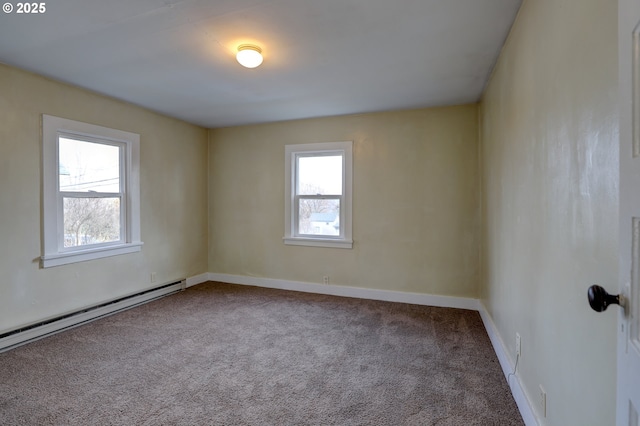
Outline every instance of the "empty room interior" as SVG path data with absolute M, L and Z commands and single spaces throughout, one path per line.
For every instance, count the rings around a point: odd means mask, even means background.
M 596 283 L 617 294 L 619 282 L 620 134 L 619 3 L 611 0 L 241 0 L 153 0 L 108 2 L 71 0 L 41 3 L 6 2 L 0 15 L 0 237 L 0 424 L 501 424 L 603 426 L 621 424 L 620 392 L 618 362 L 619 306 L 597 313 L 588 305 L 587 288 Z M 236 53 L 261 54 L 259 67 L 244 68 Z M 77 391 L 76 406 L 63 394 Z

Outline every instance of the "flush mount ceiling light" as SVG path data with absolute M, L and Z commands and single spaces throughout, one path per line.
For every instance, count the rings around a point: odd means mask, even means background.
M 236 56 L 238 62 L 243 66 L 247 68 L 254 68 L 259 66 L 263 62 L 263 58 L 261 54 L 261 49 L 254 45 L 245 44 L 238 47 L 238 52 Z

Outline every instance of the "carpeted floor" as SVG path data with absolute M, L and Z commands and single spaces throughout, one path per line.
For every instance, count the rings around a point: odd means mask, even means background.
M 0 354 L 0 425 L 523 425 L 478 312 L 344 298 L 206 282 L 185 291 Z

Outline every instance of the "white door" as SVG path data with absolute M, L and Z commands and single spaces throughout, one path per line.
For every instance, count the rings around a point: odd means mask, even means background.
M 617 426 L 639 426 L 640 400 L 640 0 L 619 0 L 619 47 L 620 125 L 620 238 L 619 255 L 620 259 L 619 288 L 620 293 L 626 300 L 626 309 L 620 309 L 618 327 L 617 404 Z

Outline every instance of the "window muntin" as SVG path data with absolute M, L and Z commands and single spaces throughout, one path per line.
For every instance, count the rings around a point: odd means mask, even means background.
M 285 235 L 284 240 L 286 244 L 348 248 L 352 248 L 351 231 L 351 182 L 352 142 L 327 143 L 296 145 L 289 145 L 285 147 L 286 163 L 286 190 L 287 196 L 285 200 Z
M 56 266 L 64 264 L 139 251 L 141 246 L 139 220 L 139 135 L 127 132 L 50 116 L 43 114 L 43 205 L 44 241 L 42 261 L 43 267 Z

